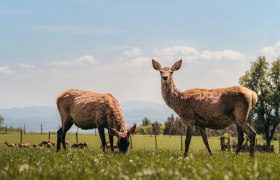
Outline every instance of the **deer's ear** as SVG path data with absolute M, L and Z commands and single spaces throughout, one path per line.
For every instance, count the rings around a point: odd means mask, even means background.
M 182 64 L 182 59 L 178 61 L 171 67 L 172 72 L 173 71 L 175 71 L 180 69 Z
M 158 71 L 162 68 L 161 67 L 160 63 L 159 63 L 153 59 L 152 60 L 152 64 L 154 69 Z
M 114 129 L 113 128 L 109 128 L 108 130 L 110 135 L 114 136 L 118 136 L 118 132 Z
M 128 131 L 128 135 L 134 134 L 136 131 L 136 124 L 134 124 Z

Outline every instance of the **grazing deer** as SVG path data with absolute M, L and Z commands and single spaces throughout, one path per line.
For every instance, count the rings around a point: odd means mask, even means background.
M 227 88 L 213 89 L 191 89 L 183 92 L 176 88 L 172 76 L 173 72 L 179 70 L 183 60 L 178 61 L 171 67 L 161 67 L 160 63 L 152 59 L 152 64 L 154 69 L 160 72 L 162 95 L 167 105 L 177 113 L 179 117 L 183 120 L 187 127 L 187 130 L 185 144 L 185 154 L 187 157 L 194 125 L 198 128 L 209 153 L 212 154 L 211 150 L 208 143 L 206 128 L 218 130 L 228 127 L 234 123 L 237 127 L 238 137 L 238 145 L 236 151 L 238 153 L 244 140 L 244 132 L 250 139 L 250 153 L 253 157 L 255 143 L 256 133 L 247 122 L 248 115 L 257 102 L 257 94 L 251 90 L 241 86 L 236 86 Z
M 66 133 L 71 127 L 74 123 L 78 127 L 82 129 L 90 129 L 97 128 L 102 142 L 103 151 L 105 151 L 106 142 L 104 128 L 107 128 L 109 133 L 109 138 L 111 146 L 111 151 L 115 152 L 114 151 L 113 144 L 113 136 L 116 136 L 118 139 L 118 143 L 120 152 L 127 152 L 130 142 L 128 137 L 136 131 L 136 124 L 131 128 L 127 130 L 126 127 L 124 118 L 121 112 L 120 106 L 115 98 L 110 94 L 99 94 L 91 91 L 79 90 L 71 89 L 64 92 L 58 96 L 57 101 L 57 106 L 61 117 L 62 127 L 58 130 L 57 135 L 57 151 L 61 150 L 60 149 L 60 144 L 62 143 L 64 149 L 66 149 L 65 139 Z
M 48 144 L 52 144 L 50 145 L 55 146 L 55 142 L 54 142 L 50 140 L 44 140 L 38 145 L 40 146 L 47 145 Z
M 15 147 L 17 145 L 13 144 L 10 144 L 6 141 L 5 140 L 5 145 L 9 147 Z
M 72 146 L 70 147 L 75 148 L 82 148 L 80 149 L 85 148 L 87 148 L 88 147 L 86 142 L 79 142 L 81 143 L 76 143 L 72 144 Z

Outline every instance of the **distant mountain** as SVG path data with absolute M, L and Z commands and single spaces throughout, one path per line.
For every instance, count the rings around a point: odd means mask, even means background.
M 0 113 L 5 119 L 5 123 L 9 126 L 18 127 L 22 127 L 22 129 L 25 124 L 27 131 L 33 131 L 38 132 L 43 124 L 43 131 L 56 131 L 61 123 L 59 114 L 56 107 L 24 107 L 22 108 L 18 108 L 0 109 Z M 146 117 L 154 121 L 164 122 L 167 118 L 169 116 L 174 112 L 164 104 L 160 104 L 148 102 L 140 101 L 133 101 L 121 104 L 122 111 L 126 121 L 128 127 L 135 123 L 140 126 L 143 118 Z M 72 126 L 71 131 L 75 131 L 76 127 Z
M 141 124 L 143 118 L 146 117 L 150 119 L 152 120 L 150 121 L 157 121 L 162 122 L 166 121 L 167 117 L 171 115 L 172 113 L 175 114 L 173 110 L 170 109 L 170 108 L 163 104 L 159 104 L 150 102 L 136 101 L 131 101 L 133 102 L 128 102 L 121 105 L 123 113 L 127 122 L 130 123 L 134 123 Z

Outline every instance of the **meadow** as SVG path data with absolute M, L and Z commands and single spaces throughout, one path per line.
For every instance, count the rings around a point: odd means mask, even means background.
M 133 148 L 129 150 L 128 154 L 124 155 L 117 153 L 113 153 L 108 150 L 104 153 L 100 150 L 100 140 L 98 135 L 86 134 L 79 135 L 79 141 L 85 141 L 89 144 L 89 148 L 85 149 L 70 149 L 57 153 L 54 148 L 50 149 L 31 149 L 8 148 L 4 146 L 5 139 L 10 143 L 15 143 L 19 142 L 19 136 L 17 132 L 10 134 L 0 134 L 0 179 L 85 179 L 280 179 L 280 157 L 278 153 L 256 153 L 254 158 L 250 157 L 248 153 L 241 153 L 237 156 L 230 152 L 220 152 L 219 138 L 209 138 L 210 145 L 214 151 L 214 156 L 209 156 L 200 137 L 193 137 L 191 144 L 191 151 L 188 157 L 184 157 L 181 148 L 181 140 L 180 136 L 157 136 L 158 148 L 159 149 L 155 150 L 154 137 L 136 135 L 132 137 L 133 143 Z M 23 136 L 23 142 L 36 143 L 48 138 L 47 134 L 28 133 Z M 75 134 L 68 134 L 66 139 L 71 142 L 75 142 Z M 56 140 L 56 134 L 51 134 L 51 139 Z M 278 152 L 278 145 L 275 150 Z

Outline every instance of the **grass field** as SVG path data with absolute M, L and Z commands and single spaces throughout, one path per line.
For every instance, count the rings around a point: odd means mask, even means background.
M 169 150 L 132 150 L 127 155 L 123 155 L 109 152 L 103 153 L 99 150 L 79 149 L 64 151 L 57 153 L 53 150 L 43 149 L 12 149 L 0 147 L 0 176 L 2 180 L 5 179 L 204 179 L 280 179 L 279 165 L 280 159 L 278 155 L 274 153 L 270 154 L 260 153 L 256 153 L 254 158 L 250 157 L 247 153 L 242 153 L 237 156 L 228 152 L 216 152 L 214 156 L 210 156 L 205 152 L 199 152 L 191 153 L 188 158 L 183 157 L 181 151 Z
M 133 136 L 133 148 L 125 155 L 108 151 L 102 153 L 99 147 L 100 143 L 99 136 L 85 134 L 79 135 L 79 141 L 85 141 L 89 143 L 89 149 L 70 149 L 56 153 L 54 149 L 31 149 L 8 148 L 4 146 L 5 139 L 10 143 L 19 143 L 19 134 L 0 134 L 0 179 L 101 179 L 204 179 L 280 179 L 280 158 L 278 153 L 256 153 L 255 157 L 250 157 L 248 153 L 241 153 L 237 156 L 230 152 L 223 152 L 219 151 L 219 138 L 210 138 L 210 144 L 214 152 L 214 156 L 209 156 L 200 137 L 193 137 L 189 157 L 184 157 L 181 148 L 180 136 L 157 136 L 159 150 L 155 150 L 154 137 L 146 136 Z M 23 141 L 32 144 L 48 138 L 48 134 L 24 134 Z M 67 134 L 67 139 L 71 142 L 75 142 L 75 134 Z M 57 135 L 52 134 L 50 139 L 55 140 Z
M 163 135 L 158 135 L 157 138 L 157 143 L 158 149 L 181 150 L 181 136 L 171 136 L 171 137 Z M 147 135 L 134 135 L 132 138 L 132 143 L 133 149 L 155 150 L 155 137 Z M 91 134 L 79 134 L 78 138 L 79 142 L 87 142 L 90 149 L 99 149 L 101 143 L 98 133 L 97 135 Z M 37 144 L 44 140 L 48 139 L 48 134 L 30 133 L 26 133 L 28 134 L 23 134 L 23 143 Z M 20 133 L 9 133 L 7 134 L 0 134 L 0 147 L 5 146 L 4 142 L 6 141 L 9 143 L 19 143 L 20 139 Z M 205 146 L 200 136 L 193 136 L 191 141 L 190 150 L 195 151 L 206 150 Z M 209 140 L 210 148 L 214 151 L 220 150 L 220 141 L 218 137 L 210 137 Z M 75 134 L 67 133 L 66 138 L 70 143 L 76 142 Z M 276 140 L 272 142 L 275 148 L 275 152 L 279 152 L 279 144 Z M 52 133 L 51 136 L 51 140 L 56 141 L 56 134 Z M 258 139 L 258 143 L 262 144 L 265 141 Z M 184 146 L 185 137 L 183 136 L 182 140 Z M 106 140 L 109 141 L 109 137 L 106 137 Z M 116 144 L 116 139 L 115 142 Z

